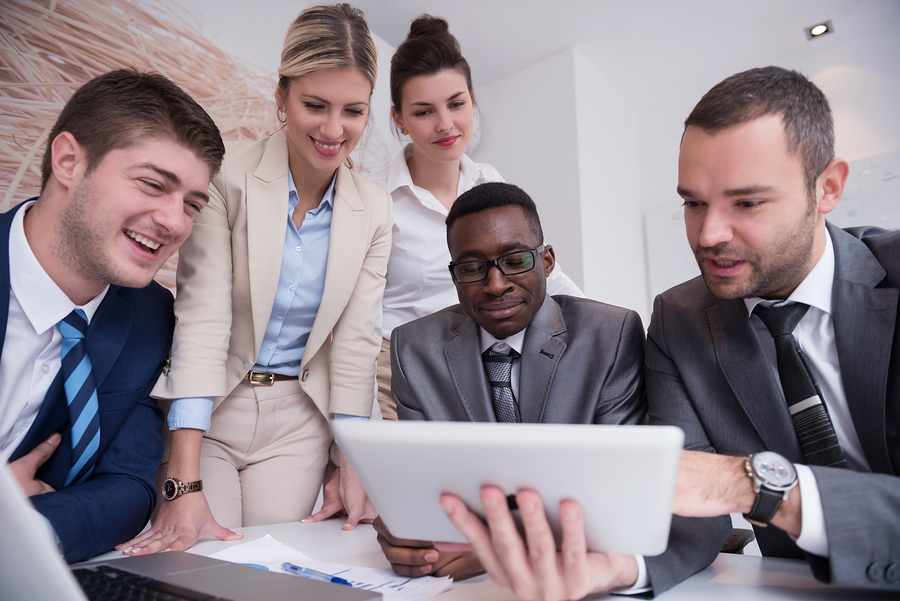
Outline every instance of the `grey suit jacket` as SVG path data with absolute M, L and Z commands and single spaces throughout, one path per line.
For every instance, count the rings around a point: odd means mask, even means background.
M 900 282 L 900 233 L 866 227 L 845 231 L 828 224 L 834 245 L 833 317 L 838 356 L 850 412 L 867 460 L 875 473 L 865 474 L 841 469 L 813 467 L 823 504 L 831 558 L 807 556 L 816 578 L 843 586 L 900 590 L 900 581 L 884 577 L 886 568 L 900 564 L 900 403 L 900 330 L 897 319 Z M 773 450 L 800 464 L 803 460 L 780 387 L 766 361 L 742 300 L 720 300 L 711 295 L 700 277 L 660 294 L 655 301 L 645 355 L 650 423 L 679 425 L 686 431 L 686 448 L 742 455 L 761 450 Z M 763 555 L 803 558 L 804 554 L 784 532 L 772 527 L 755 530 Z M 695 546 L 697 554 L 709 552 L 702 543 Z
M 644 332 L 639 316 L 632 311 L 586 299 L 561 295 L 554 297 L 546 296 L 543 305 L 527 329 L 520 364 L 519 405 L 523 423 L 634 424 L 642 421 L 646 411 L 643 375 L 641 367 Z M 400 419 L 487 422 L 495 422 L 490 389 L 481 358 L 478 326 L 457 304 L 394 329 L 391 340 L 392 390 Z

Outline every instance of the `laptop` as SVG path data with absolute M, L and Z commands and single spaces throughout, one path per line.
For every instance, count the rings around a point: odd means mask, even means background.
M 118 587 L 126 590 L 125 598 L 140 598 L 131 586 L 178 595 L 170 598 L 198 600 L 262 601 L 292 599 L 316 601 L 363 601 L 381 599 L 380 594 L 285 574 L 271 572 L 184 552 L 170 552 L 67 566 L 56 545 L 49 537 L 45 527 L 16 482 L 5 461 L 0 461 L 0 531 L 2 538 L 0 549 L 0 596 L 5 601 L 33 601 L 37 600 L 74 601 L 103 598 L 85 594 L 72 572 L 79 573 L 79 580 L 113 580 Z
M 438 502 L 443 491 L 456 494 L 475 512 L 483 516 L 478 492 L 486 484 L 498 485 L 508 496 L 511 508 L 515 510 L 514 494 L 521 488 L 533 489 L 541 495 L 550 524 L 559 542 L 561 537 L 558 509 L 562 499 L 578 500 L 583 510 L 588 549 L 596 551 L 649 555 L 661 554 L 667 546 L 676 479 L 685 434 L 673 426 L 640 426 L 431 422 L 372 422 L 343 420 L 331 422 L 332 432 L 392 535 L 405 539 L 451 542 L 467 542 L 446 516 Z

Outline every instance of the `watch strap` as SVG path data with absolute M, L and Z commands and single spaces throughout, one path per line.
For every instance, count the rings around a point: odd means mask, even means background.
M 176 499 L 185 494 L 195 492 L 199 492 L 203 490 L 202 480 L 185 483 L 175 478 L 169 477 L 164 484 L 163 489 L 163 497 L 167 500 L 171 501 Z M 166 493 L 166 488 L 170 481 L 175 485 L 174 495 L 170 496 Z
M 744 517 L 753 524 L 762 527 L 766 527 L 774 516 L 780 504 L 784 497 L 784 491 L 774 491 L 762 485 L 760 488 L 753 506 L 749 513 L 744 514 Z

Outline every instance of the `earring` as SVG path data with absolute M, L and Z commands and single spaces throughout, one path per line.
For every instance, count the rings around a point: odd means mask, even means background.
M 407 132 L 406 131 L 404 128 L 400 128 L 400 132 L 402 135 L 406 135 Z

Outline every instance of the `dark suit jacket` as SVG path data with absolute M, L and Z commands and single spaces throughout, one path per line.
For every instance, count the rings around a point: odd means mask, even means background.
M 867 573 L 874 563 L 883 569 L 900 562 L 900 403 L 900 329 L 898 325 L 898 290 L 900 286 L 900 232 L 885 232 L 876 228 L 857 228 L 845 231 L 828 224 L 834 245 L 833 317 L 838 357 L 849 408 L 866 457 L 875 474 L 864 474 L 842 469 L 813 467 L 822 499 L 831 558 L 807 556 L 816 578 L 843 586 L 900 589 L 899 581 L 873 580 Z M 650 423 L 679 425 L 686 431 L 686 448 L 736 455 L 771 449 L 798 463 L 804 462 L 782 393 L 765 357 L 742 300 L 719 300 L 710 293 L 700 277 L 660 294 L 655 301 L 645 354 Z M 772 527 L 755 530 L 763 555 L 802 558 L 804 554 L 784 532 Z
M 34 422 L 22 443 L 10 457 L 10 462 L 27 453 L 54 432 L 61 432 L 62 439 L 56 453 L 38 470 L 37 477 L 58 491 L 32 497 L 35 507 L 50 521 L 59 537 L 67 562 L 80 561 L 106 551 L 140 532 L 148 520 L 156 499 L 155 486 L 156 474 L 162 455 L 163 414 L 149 394 L 161 370 L 170 344 L 174 325 L 173 300 L 169 292 L 154 282 L 142 290 L 111 286 L 90 323 L 86 338 L 86 345 L 98 391 L 101 440 L 98 460 L 90 478 L 82 484 L 63 488 L 71 457 L 69 413 L 60 373 L 53 382 Z M 0 354 L 5 336 L 9 306 L 9 230 L 16 209 L 0 215 Z
M 640 318 L 635 312 L 590 300 L 561 295 L 554 297 L 546 296 L 542 306 L 527 329 L 520 363 L 519 406 L 523 423 L 632 424 L 642 422 L 646 411 L 643 377 L 641 366 L 644 333 Z M 495 422 L 491 392 L 481 357 L 479 327 L 457 304 L 394 329 L 391 341 L 392 377 L 391 387 L 400 419 L 449 421 Z

